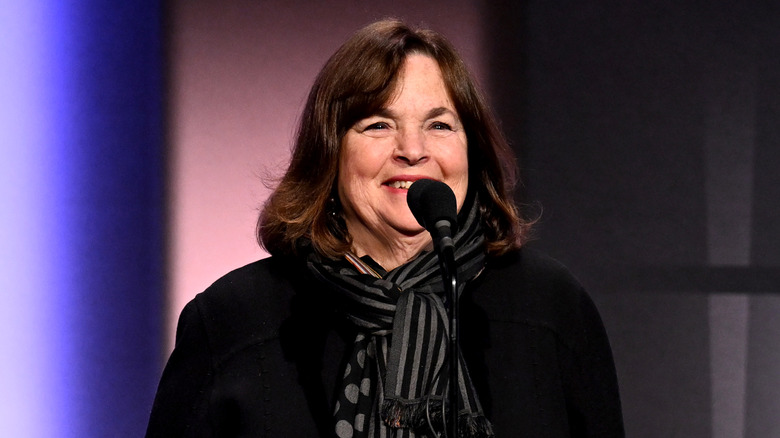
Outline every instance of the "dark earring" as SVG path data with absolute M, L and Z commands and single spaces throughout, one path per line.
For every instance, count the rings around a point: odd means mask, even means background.
M 346 241 L 347 237 L 347 228 L 343 218 L 341 215 L 341 205 L 336 196 L 332 196 L 327 200 L 326 207 L 326 221 L 328 228 L 332 234 L 342 241 Z
M 338 214 L 338 204 L 335 198 L 331 196 L 328 200 L 327 207 L 327 211 L 330 216 L 336 217 Z

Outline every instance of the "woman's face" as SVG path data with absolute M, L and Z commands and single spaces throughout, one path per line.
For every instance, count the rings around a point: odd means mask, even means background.
M 360 246 L 364 235 L 390 241 L 408 236 L 423 235 L 423 229 L 417 222 L 408 208 L 406 200 L 408 186 L 416 180 L 424 178 L 439 180 L 447 184 L 455 193 L 458 210 L 462 207 L 468 187 L 467 139 L 462 124 L 445 87 L 438 64 L 429 56 L 414 54 L 407 57 L 401 69 L 396 91 L 388 104 L 377 113 L 359 121 L 349 129 L 343 138 L 339 166 L 338 189 L 346 224 L 356 246 Z

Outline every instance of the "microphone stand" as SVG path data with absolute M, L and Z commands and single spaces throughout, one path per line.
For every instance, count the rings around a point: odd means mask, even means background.
M 444 290 L 449 302 L 448 310 L 449 322 L 449 361 L 449 382 L 448 387 L 449 393 L 448 397 L 450 409 L 448 417 L 445 421 L 448 438 L 459 438 L 458 404 L 459 398 L 459 359 L 460 355 L 459 336 L 459 309 L 457 287 L 457 268 L 454 255 L 454 243 L 451 237 L 449 221 L 443 220 L 436 223 L 436 228 L 440 233 L 441 239 L 435 239 L 443 281 Z

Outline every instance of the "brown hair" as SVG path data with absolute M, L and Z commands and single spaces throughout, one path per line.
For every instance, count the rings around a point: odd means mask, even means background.
M 300 243 L 310 240 L 315 250 L 327 257 L 341 256 L 350 249 L 351 239 L 338 213 L 336 188 L 341 142 L 348 129 L 356 122 L 379 111 L 392 97 L 402 63 L 409 54 L 417 53 L 429 56 L 439 64 L 445 84 L 467 134 L 469 170 L 469 189 L 478 192 L 488 254 L 498 255 L 521 246 L 531 225 L 521 218 L 511 196 L 516 174 L 515 158 L 485 101 L 453 46 L 441 34 L 425 29 L 413 29 L 398 20 L 382 20 L 369 25 L 356 33 L 328 60 L 316 79 L 302 114 L 289 167 L 262 210 L 257 225 L 258 241 L 272 254 L 295 254 Z

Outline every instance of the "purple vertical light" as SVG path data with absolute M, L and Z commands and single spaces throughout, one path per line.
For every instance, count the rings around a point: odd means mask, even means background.
M 139 1 L 125 6 L 107 1 L 65 2 L 50 0 L 6 3 L 0 10 L 0 167 L 0 339 L 0 436 L 48 437 L 141 436 L 159 371 L 163 258 L 163 191 L 162 96 L 160 8 L 157 1 Z
M 0 385 L 4 389 L 0 394 L 0 436 L 56 436 L 56 419 L 60 402 L 56 399 L 59 383 L 56 366 L 61 350 L 51 335 L 57 324 L 55 312 L 50 306 L 52 293 L 57 293 L 52 264 L 45 259 L 57 230 L 48 209 L 55 204 L 57 187 L 54 183 L 58 172 L 51 160 L 57 134 L 57 66 L 60 62 L 54 49 L 57 36 L 57 20 L 47 5 L 39 2 L 11 2 L 0 9 L 0 25 L 3 35 L 0 39 L 0 143 L 3 157 L 0 162 L 0 282 L 4 303 L 0 308 Z

